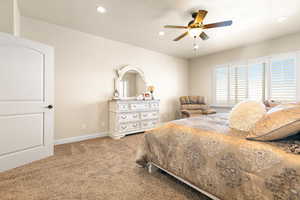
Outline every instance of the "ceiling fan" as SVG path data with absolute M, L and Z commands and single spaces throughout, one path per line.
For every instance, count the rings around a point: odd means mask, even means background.
M 228 26 L 232 25 L 232 20 L 215 23 L 209 24 L 203 24 L 203 21 L 208 12 L 209 11 L 204 10 L 200 10 L 197 12 L 192 13 L 192 18 L 193 16 L 194 20 L 190 21 L 187 26 L 181 26 L 167 25 L 163 27 L 167 28 L 182 29 L 187 29 L 187 31 L 181 35 L 174 39 L 174 41 L 178 41 L 183 38 L 189 34 L 193 37 L 195 38 L 199 37 L 203 40 L 205 40 L 209 39 L 208 35 L 204 32 L 202 31 L 205 29 L 216 28 L 221 27 Z

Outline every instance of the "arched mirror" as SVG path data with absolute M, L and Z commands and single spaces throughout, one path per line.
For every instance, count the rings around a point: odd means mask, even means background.
M 115 81 L 115 93 L 117 92 L 120 99 L 135 99 L 140 95 L 146 91 L 147 87 L 147 85 L 144 74 L 142 70 L 136 67 L 130 66 L 126 66 L 117 71 L 118 76 Z M 116 93 L 114 96 L 116 97 Z

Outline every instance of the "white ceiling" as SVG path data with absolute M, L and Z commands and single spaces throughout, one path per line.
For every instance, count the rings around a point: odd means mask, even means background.
M 107 38 L 114 40 L 124 42 L 170 55 L 185 58 L 189 58 L 229 49 L 247 44 L 281 36 L 300 31 L 300 0 L 189 0 L 19 0 L 21 15 L 38 19 Z M 174 38 L 183 32 L 183 30 L 164 30 L 163 26 L 167 24 L 174 25 L 185 25 L 192 19 L 189 13 L 193 10 L 199 9 L 204 9 L 208 10 L 208 14 L 204 20 L 204 24 L 233 19 L 233 25 L 229 27 L 206 30 L 205 32 L 210 36 L 210 40 L 204 41 L 198 40 L 199 50 L 195 53 L 192 49 L 193 39 L 189 36 L 178 42 L 172 42 Z M 96 8 L 100 5 L 107 9 L 107 14 L 102 14 L 96 12 Z M 278 18 L 284 16 L 289 17 L 282 23 L 278 23 Z M 165 31 L 165 36 L 159 36 L 158 31 Z

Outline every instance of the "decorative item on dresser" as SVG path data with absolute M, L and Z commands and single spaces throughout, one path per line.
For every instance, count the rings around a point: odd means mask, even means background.
M 154 86 L 148 86 L 148 90 L 151 94 L 151 99 L 153 100 L 154 99 L 154 95 L 153 95 L 155 88 Z
M 117 71 L 117 77 L 115 80 L 115 90 L 113 100 L 109 101 L 109 132 L 111 137 L 117 139 L 121 138 L 129 134 L 143 132 L 148 129 L 154 128 L 159 121 L 159 100 L 155 100 L 151 98 L 150 93 L 147 92 L 147 82 L 144 74 L 142 70 L 137 67 L 131 66 L 125 66 Z M 148 97 L 144 95 L 147 93 L 148 95 Z
M 159 121 L 159 100 L 147 100 L 143 101 L 139 100 L 133 100 L 127 99 L 129 100 L 111 100 L 109 103 L 110 122 L 109 126 L 110 128 L 109 132 L 111 137 L 115 139 L 118 139 L 130 134 L 141 132 L 143 132 L 148 129 L 154 128 Z

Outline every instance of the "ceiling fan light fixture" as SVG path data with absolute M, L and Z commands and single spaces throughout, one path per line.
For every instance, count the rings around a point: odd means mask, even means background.
M 200 28 L 189 28 L 188 31 L 189 35 L 194 38 L 199 36 L 202 31 L 202 28 L 198 27 Z
M 161 31 L 159 32 L 159 36 L 164 36 L 165 34 L 165 32 Z
M 102 14 L 106 13 L 106 8 L 102 7 L 103 6 L 98 6 L 97 8 L 97 12 L 101 13 Z

